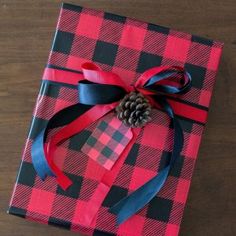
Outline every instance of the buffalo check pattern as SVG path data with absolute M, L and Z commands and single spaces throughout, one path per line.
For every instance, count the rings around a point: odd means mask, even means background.
M 93 132 L 89 137 L 85 144 L 82 148 L 81 151 L 88 155 L 91 158 L 99 163 L 100 165 L 109 170 L 112 168 L 118 158 L 122 153 L 132 137 L 132 131 L 121 122 L 121 121 L 117 119 L 114 113 L 113 113 L 102 120 L 98 125 Z
M 108 211 L 109 208 L 150 179 L 168 164 L 170 157 L 173 139 L 173 130 L 167 115 L 158 110 L 154 110 L 152 116 L 151 129 L 141 131 L 137 138 L 91 224 L 87 227 L 81 223 L 81 216 L 87 211 L 91 199 L 99 185 L 104 174 L 109 171 L 80 150 L 86 146 L 89 139 L 99 126 L 98 122 L 92 124 L 84 130 L 63 143 L 57 148 L 55 162 L 72 179 L 73 184 L 67 191 L 63 191 L 56 183 L 55 178 L 49 176 L 44 182 L 37 176 L 31 162 L 30 150 L 33 140 L 46 125 L 48 120 L 58 111 L 77 102 L 78 96 L 76 87 L 70 84 L 43 80 L 33 115 L 32 123 L 23 154 L 22 160 L 9 208 L 9 213 L 46 224 L 58 226 L 87 235 L 100 236 L 139 236 L 178 236 L 180 226 L 200 143 L 204 125 L 191 120 L 180 117 L 180 121 L 184 132 L 184 146 L 180 157 L 176 162 L 163 188 L 157 196 L 141 210 L 127 221 L 118 227 L 115 222 L 115 216 Z M 208 110 L 222 49 L 221 43 L 177 31 L 164 27 L 104 12 L 67 4 L 63 4 L 61 9 L 56 31 L 55 37 L 48 61 L 47 68 L 77 72 L 80 73 L 80 67 L 83 62 L 92 61 L 105 70 L 117 73 L 127 83 L 132 84 L 143 71 L 154 66 L 165 65 L 177 65 L 185 67 L 192 76 L 193 84 L 192 90 L 178 98 L 172 98 L 201 109 Z

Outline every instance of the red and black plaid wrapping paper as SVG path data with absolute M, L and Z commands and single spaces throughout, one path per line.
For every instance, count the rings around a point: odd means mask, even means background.
M 165 185 L 158 195 L 147 205 L 129 220 L 119 226 L 115 225 L 115 216 L 107 211 L 111 206 L 146 182 L 162 169 L 169 161 L 173 136 L 173 132 L 168 116 L 161 111 L 155 109 L 150 125 L 153 132 L 142 130 L 128 155 L 113 184 L 105 198 L 94 220 L 90 226 L 84 226 L 80 224 L 81 215 L 85 211 L 91 198 L 104 174 L 107 170 L 101 166 L 80 150 L 92 133 L 98 122 L 91 125 L 85 130 L 63 143 L 57 150 L 57 165 L 73 180 L 73 184 L 67 191 L 63 191 L 56 183 L 55 177 L 48 177 L 44 182 L 37 176 L 31 162 L 30 152 L 32 141 L 53 115 L 63 108 L 76 103 L 78 98 L 76 86 L 58 81 L 51 82 L 44 79 L 42 83 L 34 112 L 30 131 L 27 139 L 22 161 L 9 208 L 9 213 L 42 223 L 60 226 L 83 234 L 96 236 L 105 235 L 136 236 L 140 235 L 149 236 L 174 236 L 178 234 L 185 204 L 204 126 L 205 125 L 179 116 L 184 133 L 184 147 L 181 155 L 171 172 Z M 50 68 L 58 70 L 80 72 L 80 67 L 83 62 L 92 61 L 100 66 L 104 70 L 115 72 L 128 83 L 134 82 L 142 72 L 151 67 L 162 65 L 176 65 L 183 66 L 191 74 L 193 81 L 193 88 L 186 94 L 173 99 L 203 110 L 208 111 L 209 104 L 223 45 L 217 42 L 167 28 L 100 11 L 88 9 L 63 3 L 58 22 L 56 32 L 46 69 Z

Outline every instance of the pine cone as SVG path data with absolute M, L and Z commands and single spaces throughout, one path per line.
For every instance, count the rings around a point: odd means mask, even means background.
M 150 114 L 151 112 L 151 106 L 147 98 L 144 97 L 141 93 L 135 92 L 131 92 L 124 97 L 116 108 L 117 115 L 118 119 L 122 121 L 126 126 L 133 127 L 141 127 L 151 120 Z

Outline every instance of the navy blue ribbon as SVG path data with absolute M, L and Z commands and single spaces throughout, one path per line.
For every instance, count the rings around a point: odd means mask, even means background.
M 77 104 L 67 107 L 56 113 L 48 122 L 46 126 L 38 135 L 34 140 L 32 144 L 31 151 L 32 163 L 39 177 L 43 180 L 48 176 L 55 176 L 48 163 L 45 156 L 44 145 L 46 141 L 48 133 L 49 133 L 50 129 L 61 127 L 68 124 L 83 114 L 93 106 L 91 106 L 78 103 Z
M 156 97 L 158 102 L 171 119 L 173 124 L 174 132 L 174 142 L 173 149 L 171 157 L 169 164 L 154 177 L 146 183 L 129 195 L 121 200 L 113 206 L 111 207 L 109 211 L 117 215 L 117 224 L 121 224 L 125 221 L 135 213 L 141 209 L 149 202 L 154 198 L 161 189 L 166 181 L 167 178 L 170 171 L 174 166 L 175 161 L 179 156 L 183 146 L 183 132 L 178 120 L 175 116 L 171 107 L 168 103 L 166 99 L 162 97 Z

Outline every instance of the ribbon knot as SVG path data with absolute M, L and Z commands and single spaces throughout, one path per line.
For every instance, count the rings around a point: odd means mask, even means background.
M 55 176 L 59 185 L 65 190 L 72 184 L 71 180 L 56 166 L 53 159 L 55 150 L 60 143 L 83 130 L 89 125 L 105 115 L 116 107 L 121 99 L 128 93 L 132 91 L 137 91 L 148 97 L 153 107 L 164 110 L 171 119 L 174 130 L 173 150 L 171 156 L 170 163 L 154 177 L 142 186 L 120 201 L 111 207 L 109 211 L 117 215 L 117 223 L 120 224 L 126 220 L 147 204 L 160 190 L 163 186 L 174 163 L 179 156 L 183 146 L 183 132 L 178 120 L 175 115 L 165 96 L 186 93 L 191 87 L 191 75 L 181 67 L 175 66 L 163 66 L 151 68 L 143 73 L 133 85 L 128 85 L 116 74 L 102 70 L 96 65 L 92 63 L 84 63 L 81 68 L 85 79 L 78 82 L 78 91 L 79 103 L 66 108 L 55 114 L 48 122 L 46 127 L 35 139 L 32 145 L 31 154 L 34 167 L 38 175 L 44 180 L 47 176 Z M 52 136 L 47 144 L 46 141 L 49 130 L 64 125 L 57 133 Z M 67 120 L 64 123 L 60 120 Z

